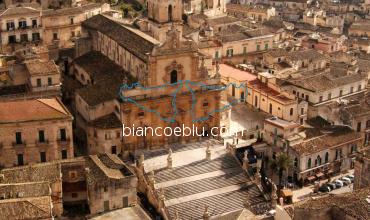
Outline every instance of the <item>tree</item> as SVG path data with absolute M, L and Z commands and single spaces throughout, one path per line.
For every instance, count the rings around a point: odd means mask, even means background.
M 279 180 L 279 185 L 281 188 L 282 184 L 282 181 L 283 173 L 293 166 L 293 161 L 290 156 L 286 153 L 279 153 L 276 157 L 276 158 L 272 160 L 270 164 L 270 168 L 275 171 L 278 172 Z
M 129 13 L 129 12 L 133 10 L 131 5 L 129 4 L 122 3 L 120 6 L 121 11 L 122 10 L 124 18 L 125 17 L 127 17 Z

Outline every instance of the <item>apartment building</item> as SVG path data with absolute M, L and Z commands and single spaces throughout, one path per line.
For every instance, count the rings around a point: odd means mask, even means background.
M 353 131 L 347 127 L 337 126 L 323 129 L 317 128 L 308 129 L 311 131 L 306 131 L 306 137 L 301 142 L 294 144 L 290 144 L 288 147 L 288 153 L 292 158 L 294 163 L 293 167 L 290 171 L 290 175 L 294 177 L 294 179 L 300 181 L 303 183 L 311 182 L 326 175 L 329 176 L 335 173 L 343 172 L 354 168 L 354 163 L 356 152 L 362 148 L 363 140 L 361 133 Z M 317 129 L 316 132 L 311 129 Z
M 47 45 L 56 45 L 60 47 L 69 47 L 73 46 L 76 39 L 81 36 L 81 22 L 93 16 L 104 12 L 109 10 L 110 8 L 109 4 L 91 3 L 78 7 L 58 9 L 56 10 L 49 9 L 42 12 L 42 19 L 44 35 L 44 43 Z
M 58 99 L 53 98 L 51 99 L 40 99 L 12 101 L 6 101 L 1 103 L 0 108 L 0 133 L 2 134 L 0 155 L 1 166 L 6 167 L 20 166 L 24 165 L 50 161 L 54 160 L 70 158 L 74 156 L 73 147 L 72 124 L 73 117 Z
M 4 45 L 19 43 L 23 43 L 34 42 L 36 43 L 41 41 L 43 37 L 43 31 L 41 23 L 41 17 L 42 13 L 41 9 L 37 8 L 25 7 L 14 7 L 16 6 L 8 8 L 0 13 L 1 31 L 1 44 Z
M 300 100 L 285 91 L 281 90 L 277 85 L 276 81 L 276 77 L 268 73 L 264 72 L 258 74 L 258 78 L 247 83 L 248 94 L 246 97 L 246 102 L 254 107 L 272 115 L 287 121 L 293 121 L 298 123 L 303 124 L 307 117 L 307 111 L 308 105 L 305 100 Z

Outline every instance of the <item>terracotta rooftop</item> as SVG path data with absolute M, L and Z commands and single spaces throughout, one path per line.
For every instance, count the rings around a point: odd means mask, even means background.
M 50 196 L 50 187 L 48 182 L 33 182 L 31 183 L 26 183 L 4 184 L 0 183 L 0 195 L 4 195 L 6 197 L 2 199 L 9 199 L 16 198 L 20 197 L 25 198 L 35 197 L 46 196 Z M 20 195 L 19 193 L 21 193 L 21 196 Z
M 290 79 L 285 82 L 314 92 L 325 91 L 352 83 L 358 82 L 366 79 L 366 75 L 361 73 L 347 74 L 339 74 L 338 76 L 338 71 L 334 71 L 328 68 L 329 72 L 325 70 L 320 73 L 316 73 L 315 75 L 305 74 L 307 76 L 300 77 L 296 79 Z
M 91 10 L 95 8 L 100 8 L 102 4 L 100 3 L 93 3 L 89 4 L 83 5 L 79 7 L 75 7 L 65 8 L 54 10 L 53 9 L 45 10 L 44 9 L 42 17 L 48 17 L 61 16 L 68 15 L 81 14 L 87 11 Z
M 0 173 L 4 175 L 4 179 L 0 183 L 1 184 L 27 183 L 32 182 L 56 182 L 61 181 L 62 176 L 61 178 L 60 163 L 49 162 L 47 163 L 37 164 L 24 166 L 20 167 L 9 168 L 1 170 Z
M 74 65 L 77 65 L 83 69 L 91 78 L 93 82 L 92 83 L 94 84 L 99 82 L 108 78 L 112 78 L 113 74 L 117 74 L 113 76 L 120 74 L 129 78 L 128 79 L 132 78 L 130 74 L 123 70 L 121 66 L 117 64 L 106 56 L 101 53 L 97 51 L 91 51 L 75 59 L 73 62 Z
M 20 198 L 4 200 L 0 200 L 0 207 L 1 219 L 53 219 L 52 212 L 52 207 L 51 200 L 50 196 L 42 196 L 44 197 L 26 198 Z
M 40 12 L 41 11 L 34 8 L 28 7 L 9 7 L 9 8 L 3 11 L 0 15 L 0 17 L 13 16 L 17 15 L 19 16 L 27 14 L 35 14 L 35 13 L 39 14 Z
M 293 51 L 289 53 L 288 54 L 288 58 L 292 60 L 300 60 L 305 59 L 314 60 L 325 59 L 325 56 L 317 51 L 318 50 L 303 50 L 301 51 Z
M 98 31 L 106 35 L 115 41 L 121 46 L 140 59 L 146 61 L 148 57 L 147 56 L 148 53 L 151 53 L 155 45 L 159 44 L 155 39 L 149 40 L 150 38 L 145 34 L 136 30 L 136 31 L 129 27 L 123 25 L 117 22 L 102 15 L 96 15 L 82 22 L 82 26 L 85 28 L 93 29 Z
M 317 213 L 318 210 L 322 210 L 323 212 L 328 213 L 327 209 L 329 208 L 333 209 L 334 208 L 338 209 L 342 211 L 347 215 L 355 219 L 362 220 L 366 220 L 370 219 L 370 205 L 369 201 L 370 193 L 370 187 L 361 189 L 348 193 L 340 194 L 335 194 L 337 195 L 331 194 L 318 198 L 312 198 L 308 200 L 300 202 L 294 205 L 294 209 L 301 209 L 309 212 L 313 212 Z M 346 219 L 347 217 L 342 216 Z
M 258 91 L 259 91 L 264 94 L 268 94 L 269 98 L 272 98 L 278 100 L 276 101 L 285 102 L 294 102 L 295 100 L 290 98 L 275 90 L 269 87 L 264 83 L 257 79 L 256 79 L 249 82 L 248 83 L 249 86 Z
M 25 62 L 26 68 L 27 68 L 30 75 L 32 76 L 45 75 L 49 75 L 60 74 L 58 67 L 52 60 L 47 61 L 37 60 L 33 60 L 31 61 Z
M 59 100 L 55 98 L 45 99 L 21 100 L 1 102 L 0 107 L 0 123 L 13 123 L 26 122 L 46 120 L 57 119 L 65 119 L 72 120 L 72 116 L 65 107 Z
M 322 151 L 323 150 L 338 146 L 339 145 L 345 144 L 348 142 L 353 142 L 357 141 L 362 138 L 361 133 L 355 132 L 350 129 L 346 127 L 342 127 L 340 128 L 338 127 L 331 131 L 332 133 L 325 132 L 323 135 L 314 137 L 310 139 L 304 141 L 298 144 L 291 146 L 292 149 L 296 151 L 299 155 L 307 155 Z
M 90 123 L 90 125 L 97 128 L 106 129 L 116 128 L 120 128 L 122 127 L 122 123 L 121 122 L 114 113 L 111 113 L 111 114 L 98 118 Z
M 87 164 L 90 170 L 87 174 L 87 181 L 88 185 L 98 185 L 105 182 L 110 179 L 117 180 L 123 179 L 127 177 L 133 177 L 134 175 L 132 171 L 115 155 L 111 154 L 102 154 L 98 155 L 90 155 Z

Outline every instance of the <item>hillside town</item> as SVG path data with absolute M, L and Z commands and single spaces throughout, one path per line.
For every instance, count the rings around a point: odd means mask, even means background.
M 136 220 L 370 220 L 370 0 L 91 0 L 1 0 L 0 8 L 0 220 L 50 220 L 55 219 Z

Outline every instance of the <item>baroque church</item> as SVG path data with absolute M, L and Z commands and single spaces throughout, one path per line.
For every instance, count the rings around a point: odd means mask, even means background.
M 140 149 L 149 149 L 162 148 L 172 143 L 185 143 L 199 140 L 203 136 L 210 136 L 212 127 L 220 127 L 221 92 L 220 88 L 221 84 L 218 72 L 205 63 L 206 56 L 200 52 L 196 42 L 182 38 L 182 22 L 183 6 L 182 1 L 178 0 L 155 1 L 149 0 L 147 27 L 150 31 L 143 31 L 122 23 L 118 20 L 101 15 L 95 16 L 82 22 L 82 33 L 83 37 L 76 42 L 76 53 L 78 57 L 74 62 L 76 78 L 82 80 L 81 76 L 85 74 L 84 79 L 91 78 L 86 83 L 86 87 L 78 91 L 76 97 L 76 109 L 81 120 L 77 119 L 77 126 L 86 131 L 87 135 L 87 147 L 89 153 L 98 153 L 109 152 L 110 146 L 99 146 L 106 145 L 107 134 L 106 127 L 110 128 L 113 132 L 121 135 L 108 135 L 115 148 L 114 152 L 130 152 Z M 107 72 L 99 71 L 99 74 L 105 74 L 104 81 L 93 80 L 94 75 L 88 72 L 89 64 L 82 62 L 85 57 L 89 57 L 93 53 L 108 59 L 117 70 L 123 72 L 118 79 L 106 80 L 112 76 Z M 199 135 L 193 134 L 188 136 L 172 134 L 157 136 L 150 128 L 158 128 L 167 128 L 184 127 L 197 128 Z M 143 135 L 125 135 L 121 125 L 132 128 L 148 128 L 148 132 Z M 102 101 L 91 100 L 90 94 L 96 90 Z M 109 116 L 113 124 L 101 126 L 103 119 Z M 220 129 L 216 129 L 213 134 L 218 133 Z M 104 92 L 100 90 L 110 90 Z

